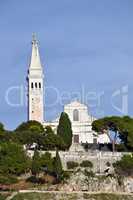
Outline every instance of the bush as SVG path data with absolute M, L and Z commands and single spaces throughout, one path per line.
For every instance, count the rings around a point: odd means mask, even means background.
M 19 175 L 24 173 L 28 171 L 29 171 L 30 167 L 30 159 L 27 155 L 22 146 L 15 143 L 7 142 L 6 144 L 5 142 L 0 144 L 0 170 L 1 174 L 6 174 Z
M 36 176 L 32 176 L 26 179 L 27 182 L 35 183 L 39 183 L 39 178 L 36 177 Z
M 6 198 L 4 195 L 0 194 L 0 200 L 5 200 Z
M 116 151 L 121 152 L 126 152 L 127 150 L 126 146 L 124 145 L 126 144 L 116 144 Z
M 73 169 L 79 166 L 80 165 L 76 162 L 72 161 L 68 161 L 67 164 L 67 168 L 69 169 Z
M 111 166 L 111 163 L 110 162 L 106 162 L 106 166 L 109 167 Z
M 132 176 L 133 174 L 133 154 L 131 155 L 125 155 L 120 159 L 122 160 L 118 161 L 115 163 L 113 165 L 116 173 L 121 176 Z
M 62 164 L 59 153 L 60 152 L 56 151 L 56 156 L 53 161 L 54 171 L 59 177 L 61 175 L 63 171 L 62 166 Z
M 93 171 L 87 171 L 85 168 L 84 173 L 84 175 L 88 177 L 88 178 L 96 176 L 95 175 Z
M 83 162 L 79 165 L 82 167 L 87 168 L 85 167 L 93 168 L 93 163 L 92 162 L 88 160 L 83 160 L 85 161 L 81 161 Z
M 70 177 L 70 172 L 68 171 L 63 171 L 62 175 L 62 179 L 65 180 L 69 179 Z
M 7 175 L 0 175 L 0 184 L 11 185 L 9 184 L 14 184 L 18 182 L 17 178 L 15 176 Z

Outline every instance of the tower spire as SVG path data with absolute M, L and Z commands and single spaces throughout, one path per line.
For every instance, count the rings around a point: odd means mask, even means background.
M 34 120 L 38 121 L 42 123 L 43 121 L 43 76 L 43 71 L 40 59 L 39 51 L 38 46 L 38 42 L 34 33 L 32 36 L 32 48 L 31 59 L 29 68 L 28 73 L 28 120 Z
M 38 42 L 36 38 L 36 34 L 34 32 L 32 35 L 32 51 L 30 65 L 30 69 L 42 69 L 42 65 L 41 64 L 39 50 L 38 46 Z

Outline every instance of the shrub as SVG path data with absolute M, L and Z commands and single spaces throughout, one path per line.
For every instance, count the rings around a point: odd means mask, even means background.
M 3 184 L 8 185 L 13 184 L 18 182 L 17 178 L 15 176 L 7 175 L 0 175 L 0 184 Z
M 87 171 L 85 168 L 84 173 L 84 175 L 88 177 L 88 178 L 96 176 L 95 175 L 93 171 Z
M 70 172 L 68 171 L 63 171 L 62 175 L 62 179 L 65 180 L 69 179 L 70 177 Z
M 67 168 L 69 169 L 73 169 L 79 166 L 80 165 L 76 162 L 72 161 L 68 161 L 67 164 Z
M 108 161 L 106 164 L 107 167 L 110 167 L 111 165 L 110 161 L 109 163 Z
M 62 165 L 59 153 L 58 152 L 57 150 L 56 152 L 56 156 L 53 161 L 54 171 L 57 175 L 59 181 L 60 181 L 62 173 L 63 172 Z
M 124 145 L 126 144 L 116 144 L 116 151 L 121 152 L 126 152 L 127 150 L 126 146 Z
M 118 175 L 123 176 L 132 176 L 133 174 L 133 154 L 131 155 L 125 155 L 121 158 L 122 159 L 113 164 L 115 171 Z
M 88 160 L 83 160 L 85 161 L 81 161 L 83 162 L 79 165 L 82 167 L 87 168 L 85 167 L 93 168 L 93 163 L 92 162 Z
M 25 180 L 28 182 L 35 183 L 39 183 L 39 178 L 38 178 L 35 176 L 31 176 Z
M 18 143 L 13 143 L 9 142 L 5 143 L 5 142 L 0 144 L 0 171 L 2 174 L 6 174 L 19 175 L 24 173 L 28 171 L 29 171 L 30 165 L 30 158 L 27 156 L 25 151 L 24 151 L 22 146 L 17 144 Z

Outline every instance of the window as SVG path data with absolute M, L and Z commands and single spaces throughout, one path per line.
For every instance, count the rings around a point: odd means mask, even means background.
M 73 121 L 79 121 L 79 112 L 76 108 L 73 112 Z
M 31 84 L 31 85 L 32 90 L 34 86 L 33 85 L 33 81 Z
M 39 81 L 39 87 L 41 90 L 41 83 Z
M 37 88 L 37 83 L 35 83 L 35 88 Z

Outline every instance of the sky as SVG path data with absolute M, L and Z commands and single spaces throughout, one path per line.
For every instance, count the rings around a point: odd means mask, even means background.
M 57 117 L 63 109 L 63 105 L 71 102 L 76 99 L 88 105 L 88 109 L 91 114 L 98 118 L 109 115 L 133 115 L 133 22 L 133 1 L 131 0 L 48 0 L 41 0 L 37 1 L 33 0 L 25 0 L 21 1 L 15 0 L 0 0 L 0 67 L 1 71 L 0 76 L 0 121 L 5 124 L 6 129 L 14 129 L 22 122 L 27 120 L 27 109 L 26 88 L 27 84 L 26 79 L 28 67 L 30 62 L 32 33 L 35 32 L 39 43 L 40 54 L 44 72 L 45 98 L 44 104 L 45 120 L 51 120 Z

